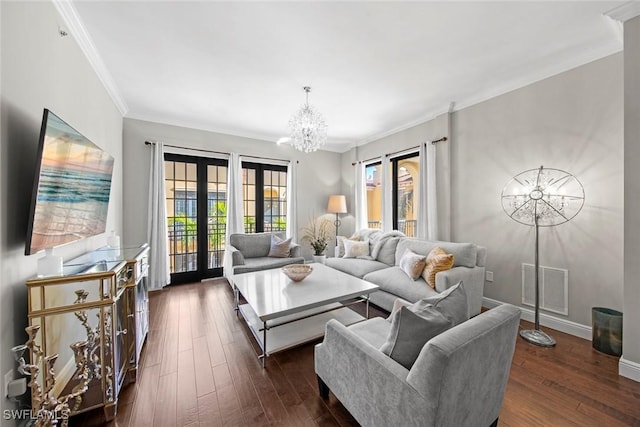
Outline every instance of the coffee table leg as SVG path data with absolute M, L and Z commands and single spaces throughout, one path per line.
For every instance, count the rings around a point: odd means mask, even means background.
M 367 294 L 366 301 L 366 314 L 365 312 L 366 316 L 365 316 L 368 320 L 369 316 L 369 297 Z
M 234 308 L 238 317 L 239 317 L 239 290 L 235 286 L 235 284 L 233 288 L 234 292 L 234 300 L 235 306 Z
M 265 366 L 267 354 L 266 350 L 267 346 L 267 323 L 263 321 L 263 352 L 261 356 L 262 360 L 262 366 L 264 370 Z

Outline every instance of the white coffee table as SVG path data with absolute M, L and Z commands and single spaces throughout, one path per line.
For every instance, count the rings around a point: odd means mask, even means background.
M 280 268 L 234 275 L 234 289 L 236 308 L 242 315 L 262 350 L 261 358 L 263 366 L 268 355 L 323 336 L 326 322 L 331 319 L 336 319 L 346 325 L 352 324 L 365 319 L 369 315 L 369 294 L 377 290 L 379 286 L 315 262 L 312 273 L 301 282 L 294 282 L 285 276 Z M 348 308 L 348 305 L 366 301 L 366 317 Z M 247 303 L 239 305 L 239 295 L 243 296 Z M 339 303 L 348 300 L 352 300 L 344 304 Z

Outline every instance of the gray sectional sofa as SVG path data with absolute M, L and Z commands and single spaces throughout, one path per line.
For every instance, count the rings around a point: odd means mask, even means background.
M 400 236 L 396 233 L 384 233 L 379 230 L 366 229 L 358 232 L 359 240 L 369 240 L 370 256 L 358 258 L 327 258 L 326 265 L 346 273 L 366 280 L 379 286 L 380 290 L 370 295 L 370 302 L 390 312 L 397 297 L 414 303 L 423 298 L 432 296 L 447 289 L 462 280 L 467 294 L 469 316 L 477 315 L 481 311 L 485 272 L 486 248 L 470 243 L 461 243 L 438 241 L 430 241 Z M 421 277 L 414 281 L 398 267 L 400 260 L 406 249 L 425 256 L 437 246 L 454 255 L 455 260 L 453 268 L 436 274 L 436 285 L 434 291 Z

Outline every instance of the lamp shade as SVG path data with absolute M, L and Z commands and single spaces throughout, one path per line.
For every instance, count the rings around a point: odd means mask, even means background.
M 346 200 L 345 195 L 331 195 L 329 199 L 327 211 L 330 213 L 347 213 Z

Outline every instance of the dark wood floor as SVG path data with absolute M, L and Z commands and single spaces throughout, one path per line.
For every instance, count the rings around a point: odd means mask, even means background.
M 149 336 L 143 352 L 142 367 L 138 382 L 126 387 L 120 394 L 117 418 L 109 424 L 121 426 L 216 426 L 229 425 L 258 426 L 262 425 L 295 426 L 350 426 L 358 424 L 332 395 L 324 402 L 318 395 L 313 365 L 313 343 L 275 354 L 267 360 L 267 369 L 263 370 L 257 358 L 258 349 L 241 319 L 237 318 L 232 307 L 233 295 L 226 281 L 216 280 L 196 284 L 176 286 L 152 294 L 150 300 L 151 323 Z M 529 426 L 640 426 L 640 383 L 617 376 L 617 358 L 592 350 L 591 342 L 551 330 L 558 343 L 555 348 L 545 349 L 531 345 L 518 338 L 516 350 L 499 425 L 512 427 Z M 102 410 L 71 418 L 71 426 L 104 425 Z M 373 315 L 386 315 L 383 311 L 373 310 Z M 532 326 L 526 322 L 521 322 L 524 329 Z

